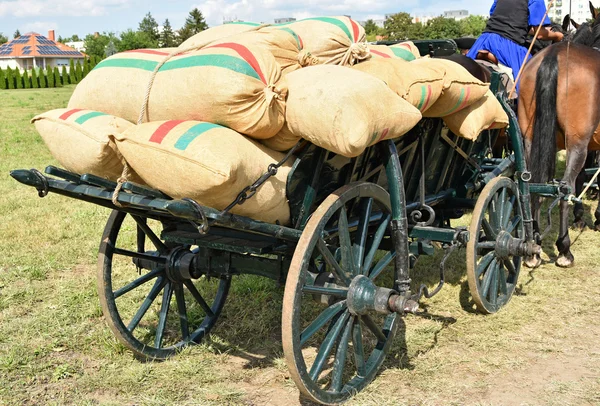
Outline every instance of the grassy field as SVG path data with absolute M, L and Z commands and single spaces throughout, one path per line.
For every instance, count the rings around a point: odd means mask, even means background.
M 5 405 L 224 405 L 303 405 L 283 359 L 280 328 L 283 288 L 268 280 L 251 277 L 236 278 L 222 315 L 208 343 L 188 349 L 175 358 L 159 363 L 138 362 L 113 336 L 103 319 L 95 287 L 97 249 L 108 210 L 54 195 L 39 199 L 35 191 L 12 180 L 8 174 L 12 168 L 42 168 L 55 163 L 29 121 L 34 115 L 54 108 L 65 107 L 73 87 L 0 92 L 0 404 Z M 556 233 L 545 241 L 544 265 L 533 271 L 522 269 L 517 292 L 508 306 L 495 315 L 485 316 L 475 313 L 469 300 L 463 249 L 454 253 L 450 259 L 446 285 L 439 295 L 424 302 L 426 314 L 408 317 L 380 374 L 370 386 L 347 404 L 361 405 L 600 405 L 600 324 L 598 313 L 600 306 L 600 234 L 587 229 L 582 233 L 571 231 L 576 267 L 567 270 L 554 267 Z M 421 259 L 412 279 L 434 286 L 440 255 Z M 586 220 L 592 222 L 587 209 Z

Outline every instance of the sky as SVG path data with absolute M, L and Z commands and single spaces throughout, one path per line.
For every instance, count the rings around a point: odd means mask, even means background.
M 275 18 L 294 17 L 298 19 L 317 16 L 350 15 L 354 20 L 383 19 L 385 14 L 404 12 L 420 15 L 438 15 L 447 10 L 467 9 L 471 14 L 487 14 L 493 0 L 396 0 L 392 1 L 384 0 L 228 0 L 189 1 L 184 0 L 7 0 L 0 0 L 0 32 L 11 38 L 17 29 L 23 34 L 32 30 L 46 36 L 48 30 L 55 30 L 56 36 L 69 37 L 76 33 L 81 37 L 94 32 L 121 32 L 130 28 L 134 30 L 149 11 L 161 26 L 167 18 L 174 29 L 181 28 L 189 11 L 197 7 L 203 14 L 209 26 L 221 25 L 224 19 L 236 19 L 255 22 L 272 23 Z

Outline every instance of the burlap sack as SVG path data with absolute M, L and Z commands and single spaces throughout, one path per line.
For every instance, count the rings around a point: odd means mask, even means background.
M 354 65 L 352 68 L 372 75 L 383 81 L 397 94 L 406 100 L 422 112 L 424 112 L 433 105 L 441 95 L 444 87 L 445 70 L 441 68 L 437 68 L 433 66 L 422 66 L 417 69 L 412 63 L 396 58 L 374 58 L 374 59 Z
M 289 88 L 286 112 L 286 123 L 283 131 L 297 137 L 302 137 L 317 145 L 346 157 L 353 157 L 359 155 L 369 146 L 382 140 L 399 137 L 416 125 L 421 118 L 421 112 L 389 89 L 384 82 L 362 72 L 339 66 L 319 65 L 298 70 L 287 75 Z
M 369 58 L 368 46 L 365 41 L 366 38 L 364 28 L 355 21 L 345 16 L 339 17 L 322 17 L 310 18 L 289 23 L 280 24 L 272 27 L 287 27 L 293 30 L 302 40 L 304 45 L 304 49 L 308 51 L 323 64 L 348 65 L 352 65 L 358 62 Z
M 441 95 L 433 105 L 424 112 L 423 116 L 428 117 L 442 117 L 459 111 L 469 106 L 477 101 L 486 93 L 489 88 L 489 84 L 483 83 L 470 74 L 466 69 L 457 63 L 449 60 L 434 58 L 422 58 L 409 62 L 419 69 L 426 67 L 432 67 L 445 70 L 444 83 L 444 89 Z
M 409 50 L 403 47 L 392 47 L 384 45 L 369 45 L 369 51 L 373 59 L 382 58 L 399 58 L 406 61 L 411 61 L 416 59 L 413 53 Z
M 215 41 L 224 39 L 232 35 L 250 31 L 254 31 L 260 28 L 261 25 L 257 23 L 247 22 L 233 22 L 209 28 L 196 34 L 189 38 L 178 47 L 185 50 L 192 48 L 201 48 Z
M 422 57 L 419 50 L 415 44 L 411 41 L 405 41 L 400 43 L 399 43 L 389 46 L 392 48 L 398 48 L 406 50 L 413 54 L 413 56 L 417 59 Z
M 96 111 L 77 109 L 56 109 L 36 116 L 31 121 L 54 157 L 65 169 L 78 174 L 88 173 L 113 180 L 117 179 L 122 173 L 123 165 L 117 152 L 116 146 L 109 136 L 119 134 L 134 125 L 120 118 Z M 139 178 L 133 179 L 139 183 Z
M 151 186 L 160 190 L 174 198 L 192 198 L 201 204 L 220 210 L 228 206 L 246 186 L 250 185 L 266 172 L 269 165 L 283 159 L 283 154 L 272 151 L 230 129 L 214 124 L 204 122 L 171 120 L 171 121 L 152 122 L 136 126 L 115 137 L 119 149 L 131 167 Z M 278 173 L 261 186 L 255 195 L 244 203 L 233 208 L 232 213 L 251 217 L 255 219 L 273 223 L 277 221 L 283 224 L 289 222 L 290 213 L 286 197 L 286 182 L 293 159 L 279 168 Z
M 137 50 L 117 54 L 100 62 L 76 88 L 69 103 L 69 107 L 87 108 L 106 112 L 137 123 L 148 91 L 149 99 L 142 122 L 172 119 L 205 121 L 217 123 L 258 139 L 273 137 L 281 128 L 284 120 L 285 100 L 287 89 L 279 67 L 268 50 L 234 43 L 222 43 L 172 57 L 160 50 Z
M 484 96 L 470 106 L 455 113 L 443 117 L 444 121 L 451 131 L 457 135 L 472 140 L 476 140 L 479 135 L 483 130 L 490 129 L 496 129 L 508 126 L 508 116 L 492 92 L 488 90 Z
M 258 31 L 254 31 L 233 35 L 222 40 L 216 41 L 210 44 L 211 46 L 226 42 L 243 45 L 250 49 L 260 48 L 264 50 L 268 50 L 275 58 L 281 69 L 283 75 L 300 68 L 318 63 L 318 59 L 312 57 L 310 53 L 303 50 L 303 44 L 301 38 L 294 33 L 291 29 L 284 27 L 271 29 L 267 28 Z
M 289 130 L 285 124 L 282 128 L 275 136 L 265 140 L 261 140 L 261 143 L 271 149 L 277 151 L 287 151 L 291 149 L 298 142 L 303 138 L 299 136 L 294 134 Z

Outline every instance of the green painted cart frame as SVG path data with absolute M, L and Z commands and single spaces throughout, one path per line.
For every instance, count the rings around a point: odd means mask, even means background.
M 376 375 L 392 343 L 402 314 L 418 311 L 419 301 L 438 292 L 444 282 L 442 260 L 440 282 L 432 292 L 424 286 L 411 289 L 410 271 L 419 256 L 433 253 L 434 241 L 451 250 L 465 245 L 469 287 L 478 309 L 486 313 L 496 312 L 509 301 L 516 285 L 523 257 L 540 251 L 534 241 L 530 205 L 530 187 L 523 154 L 523 144 L 515 116 L 507 104 L 504 91 L 497 91 L 497 96 L 509 116 L 510 155 L 497 160 L 490 155 L 499 130 L 484 131 L 474 143 L 450 133 L 440 119 L 426 119 L 400 139 L 384 141 L 349 160 L 307 143 L 298 151 L 286 186 L 292 214 L 291 225 L 269 224 L 200 205 L 190 200 L 174 200 L 156 190 L 125 182 L 114 205 L 112 199 L 116 183 L 89 174 L 79 175 L 53 167 L 46 168 L 46 176 L 35 170 L 15 170 L 10 173 L 17 181 L 36 188 L 41 196 L 52 192 L 113 209 L 101 238 L 98 265 L 98 290 L 105 318 L 118 339 L 137 356 L 146 359 L 165 359 L 188 345 L 200 342 L 217 322 L 234 275 L 254 274 L 285 282 L 282 318 L 282 343 L 288 367 L 303 396 L 324 404 L 339 404 L 366 386 Z M 473 213 L 469 228 L 451 227 L 451 220 L 461 217 L 467 210 Z M 556 193 L 549 186 L 537 185 L 537 192 Z M 499 82 L 495 76 L 491 87 L 498 90 Z

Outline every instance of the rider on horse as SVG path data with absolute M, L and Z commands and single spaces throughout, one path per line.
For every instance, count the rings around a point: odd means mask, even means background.
M 527 54 L 526 42 L 528 34 L 543 21 L 543 25 L 538 35 L 538 39 L 549 40 L 555 42 L 562 41 L 563 33 L 550 30 L 551 21 L 546 15 L 546 8 L 544 0 L 494 0 L 484 32 L 476 41 L 470 49 L 467 56 L 473 59 L 483 59 L 499 65 L 503 65 L 512 71 L 513 79 L 517 74 Z

